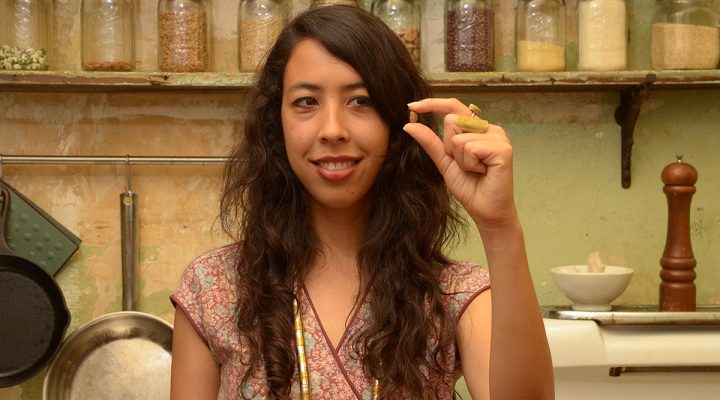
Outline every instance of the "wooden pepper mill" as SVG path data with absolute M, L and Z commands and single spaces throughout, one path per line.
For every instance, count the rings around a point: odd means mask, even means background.
M 696 261 L 693 255 L 690 236 L 690 224 L 689 219 L 691 199 L 696 190 L 694 185 L 698 178 L 697 170 L 691 165 L 682 161 L 681 154 L 675 162 L 668 165 L 663 169 L 661 177 L 665 185 L 663 190 L 667 198 L 668 208 L 668 224 L 665 248 L 660 263 L 662 267 L 660 274 L 661 280 L 659 298 L 660 311 L 696 311 L 696 288 L 694 282 Z

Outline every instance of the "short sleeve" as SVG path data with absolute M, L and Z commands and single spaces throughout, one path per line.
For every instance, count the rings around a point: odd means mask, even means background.
M 454 265 L 445 269 L 441 275 L 440 284 L 442 289 L 446 295 L 445 299 L 447 308 L 457 322 L 464 311 L 474 298 L 475 298 L 481 293 L 490 288 L 490 283 L 489 274 L 487 270 L 473 263 L 465 261 Z
M 237 345 L 236 318 L 238 291 L 237 286 L 236 255 L 234 246 L 228 246 L 207 252 L 190 263 L 182 275 L 178 288 L 170 297 L 173 305 L 182 309 L 188 317 L 191 323 L 210 349 L 217 362 L 223 362 L 231 350 Z

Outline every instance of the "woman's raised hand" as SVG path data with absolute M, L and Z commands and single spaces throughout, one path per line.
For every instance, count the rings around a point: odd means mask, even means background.
M 450 192 L 459 202 L 473 219 L 480 229 L 493 227 L 517 218 L 513 194 L 512 171 L 512 146 L 502 127 L 490 124 L 486 132 L 475 132 L 463 130 L 456 121 L 473 115 L 472 111 L 457 99 L 429 98 L 408 104 L 409 110 L 418 113 L 431 113 L 444 115 L 444 134 L 442 138 L 428 127 L 419 123 L 407 123 L 403 129 L 414 138 L 431 158 L 443 176 Z

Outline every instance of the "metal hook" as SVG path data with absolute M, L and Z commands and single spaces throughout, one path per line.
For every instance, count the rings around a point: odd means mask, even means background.
M 130 176 L 130 157 L 129 155 L 130 154 L 126 155 L 125 165 L 126 185 L 126 191 L 127 193 L 131 193 Z

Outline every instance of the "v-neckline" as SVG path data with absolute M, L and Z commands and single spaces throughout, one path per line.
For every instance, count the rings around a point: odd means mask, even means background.
M 325 341 L 335 357 L 339 357 L 342 347 L 348 336 L 351 329 L 355 324 L 360 311 L 364 305 L 367 295 L 367 291 L 364 291 L 362 295 L 352 311 L 349 319 L 337 344 L 335 345 L 330 338 L 316 309 L 305 283 L 304 282 L 300 285 L 304 296 L 310 306 L 312 315 L 321 331 Z

